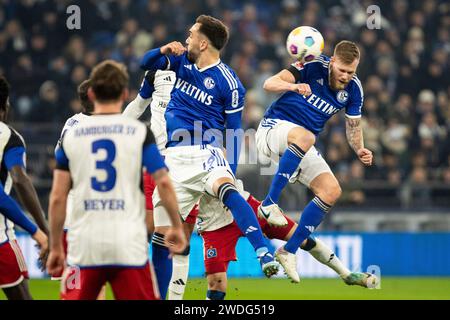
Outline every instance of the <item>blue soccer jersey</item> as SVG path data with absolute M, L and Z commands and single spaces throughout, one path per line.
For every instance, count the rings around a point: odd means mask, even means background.
M 318 59 L 303 65 L 297 62 L 291 65 L 288 70 L 292 72 L 296 79 L 296 83 L 305 83 L 309 84 L 312 94 L 307 96 L 291 91 L 286 92 L 273 102 L 265 114 L 265 118 L 285 120 L 299 125 L 309 130 L 315 134 L 319 134 L 330 117 L 345 108 L 346 116 L 351 117 L 360 117 L 363 103 L 363 89 L 360 81 L 355 74 L 344 90 L 335 91 L 331 89 L 328 83 L 329 79 L 329 58 L 322 54 Z
M 233 70 L 219 60 L 214 64 L 201 69 L 187 59 L 187 53 L 179 56 L 163 56 L 157 51 L 149 52 L 152 56 L 151 62 L 145 55 L 141 65 L 145 70 L 168 69 L 173 70 L 176 74 L 177 79 L 171 94 L 171 98 L 165 113 L 168 137 L 167 147 L 183 145 L 191 145 L 209 143 L 217 147 L 223 147 L 223 141 L 217 141 L 226 127 L 231 128 L 228 124 L 229 118 L 226 116 L 232 114 L 240 116 L 244 106 L 245 90 L 239 79 Z

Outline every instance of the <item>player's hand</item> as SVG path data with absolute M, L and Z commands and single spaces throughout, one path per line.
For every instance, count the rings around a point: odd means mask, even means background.
M 368 166 L 372 165 L 373 159 L 373 155 L 371 151 L 365 148 L 362 148 L 357 151 L 357 155 L 359 159 L 364 165 Z
M 298 93 L 302 95 L 308 96 L 311 95 L 312 92 L 310 87 L 309 84 L 304 83 L 300 83 L 298 84 L 292 84 L 290 90 Z
M 32 236 L 32 237 L 37 243 L 36 245 L 39 249 L 39 257 L 38 259 L 39 265 L 42 271 L 44 271 L 48 256 L 49 252 L 48 239 L 47 235 L 41 230 L 39 228 Z
M 187 241 L 182 227 L 178 227 L 170 227 L 165 236 L 165 242 L 171 253 L 170 255 L 177 254 L 181 254 L 185 249 L 187 245 Z
M 182 42 L 174 41 L 173 41 L 161 47 L 161 54 L 168 55 L 173 55 L 178 56 L 182 54 L 187 50 L 181 43 Z
M 64 251 L 62 247 L 58 248 L 60 249 L 51 250 L 48 259 L 46 266 L 47 268 L 47 273 L 51 275 L 57 274 L 61 274 L 64 268 L 65 260 L 65 256 Z

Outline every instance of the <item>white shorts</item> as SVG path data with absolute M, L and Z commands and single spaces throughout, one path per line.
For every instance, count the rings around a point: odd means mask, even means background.
M 258 151 L 278 164 L 278 158 L 282 156 L 285 151 L 288 147 L 288 134 L 291 129 L 300 126 L 288 121 L 276 119 L 264 119 L 261 122 L 255 135 Z M 296 171 L 290 178 L 290 183 L 294 183 L 298 181 L 308 187 L 310 187 L 310 183 L 319 175 L 326 172 L 333 174 L 329 166 L 314 146 L 312 146 L 305 155 Z
M 226 177 L 235 180 L 233 173 L 221 149 L 213 147 L 209 145 L 198 145 L 194 146 L 188 146 L 172 147 L 167 149 L 165 160 L 176 194 L 181 216 L 184 221 L 194 206 L 200 199 L 203 194 L 207 194 L 214 195 L 213 190 L 213 184 L 220 178 Z M 161 226 L 171 226 L 170 220 L 166 211 L 162 204 L 157 187 L 153 195 L 154 213 L 154 223 L 156 227 Z

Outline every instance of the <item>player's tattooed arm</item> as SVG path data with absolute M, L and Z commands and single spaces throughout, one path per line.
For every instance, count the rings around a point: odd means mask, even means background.
M 346 134 L 347 140 L 352 149 L 356 152 L 360 149 L 364 147 L 362 130 L 361 123 L 361 118 L 350 118 L 346 117 Z
M 373 156 L 372 152 L 364 147 L 363 136 L 361 124 L 361 118 L 350 118 L 346 117 L 346 134 L 348 142 L 351 147 L 355 152 L 360 160 L 364 165 L 368 166 L 372 165 L 373 160 Z

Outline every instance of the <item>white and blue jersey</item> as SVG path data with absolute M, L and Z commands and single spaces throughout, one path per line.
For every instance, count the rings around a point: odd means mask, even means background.
M 244 104 L 245 90 L 239 79 L 233 70 L 219 60 L 214 64 L 201 69 L 187 59 L 187 53 L 180 56 L 163 56 L 158 48 L 151 51 L 144 56 L 141 66 L 144 70 L 169 69 L 175 72 L 177 79 L 171 94 L 171 99 L 167 107 L 165 114 L 167 125 L 168 140 L 167 147 L 186 145 L 209 144 L 222 148 L 222 141 L 216 141 L 218 136 L 227 128 L 240 129 L 240 119 Z M 233 114 L 239 119 L 238 124 L 232 122 L 228 116 Z M 191 139 L 186 139 L 186 132 L 189 132 Z
M 288 70 L 293 74 L 297 83 L 304 83 L 309 84 L 312 94 L 308 96 L 305 96 L 293 91 L 287 91 L 276 100 L 272 104 L 266 112 L 264 118 L 269 119 L 278 119 L 288 121 L 303 127 L 317 135 L 322 131 L 325 124 L 329 118 L 344 108 L 347 117 L 354 118 L 361 117 L 361 111 L 363 103 L 363 89 L 360 81 L 355 74 L 345 89 L 346 90 L 333 91 L 329 85 L 329 58 L 322 54 L 318 59 L 303 65 L 297 62 L 291 65 Z
M 117 114 L 110 115 L 91 115 L 65 133 L 55 155 L 58 170 L 69 170 L 72 179 L 73 201 L 72 221 L 68 235 L 68 263 L 82 267 L 105 266 L 144 266 L 148 259 L 148 248 L 145 218 L 144 196 L 142 190 L 142 171 L 144 166 L 150 174 L 166 167 L 157 148 L 153 134 L 142 122 Z

